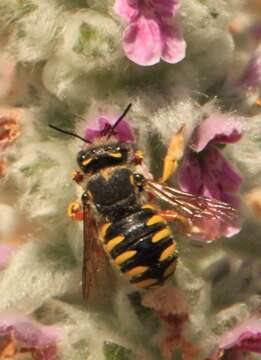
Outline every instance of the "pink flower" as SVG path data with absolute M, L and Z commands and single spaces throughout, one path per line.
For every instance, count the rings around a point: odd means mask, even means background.
M 234 116 L 227 114 L 213 113 L 197 128 L 192 137 L 190 146 L 185 155 L 182 163 L 178 171 L 178 182 L 180 187 L 183 191 L 198 195 L 200 195 L 219 200 L 230 204 L 234 207 L 239 207 L 239 199 L 237 195 L 242 179 L 240 175 L 224 157 L 221 150 L 216 144 L 224 144 L 233 143 L 239 140 L 242 135 L 242 122 Z M 239 220 L 237 217 L 227 221 L 221 221 L 218 219 L 205 219 L 197 221 L 193 224 L 204 231 L 198 234 L 198 240 L 214 240 L 223 235 L 229 237 L 235 235 L 239 230 Z
M 186 44 L 183 38 L 180 27 L 174 22 L 173 18 L 179 6 L 179 0 L 116 0 L 114 8 L 116 13 L 129 23 L 129 24 L 123 35 L 123 47 L 127 57 L 137 64 L 146 66 L 153 65 L 159 62 L 161 58 L 168 63 L 176 63 L 182 60 L 185 56 L 185 52 Z
M 39 360 L 52 360 L 57 359 L 58 350 L 57 349 L 57 342 L 61 340 L 61 337 L 57 328 L 53 326 L 45 326 L 38 323 L 25 316 L 19 315 L 2 315 L 0 318 L 0 358 L 10 357 L 14 356 L 18 352 L 30 352 L 32 355 L 32 359 Z
M 255 53 L 251 60 L 249 62 L 244 72 L 239 80 L 237 84 L 237 86 L 248 88 L 256 87 L 260 87 L 261 85 L 261 48 L 259 48 Z
M 261 319 L 255 319 L 253 318 L 242 323 L 231 330 L 227 332 L 221 337 L 218 349 L 211 357 L 210 360 L 241 360 L 245 359 L 244 354 L 246 352 L 252 352 L 256 353 L 261 354 Z
M 92 142 L 96 139 L 99 139 L 107 136 L 110 130 L 117 120 L 117 118 L 112 118 L 102 115 L 90 123 L 90 125 L 86 128 L 84 133 L 84 137 L 87 141 Z M 127 142 L 131 142 L 135 139 L 132 131 L 129 126 L 127 121 L 121 120 L 113 132 L 113 136 L 119 141 Z
M 8 264 L 10 260 L 12 255 L 15 251 L 17 247 L 17 246 L 13 244 L 9 244 L 7 243 L 5 244 L 1 244 L 0 247 L 0 270 L 3 270 Z

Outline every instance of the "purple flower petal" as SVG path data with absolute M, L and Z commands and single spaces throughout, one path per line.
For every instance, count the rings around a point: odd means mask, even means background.
M 132 21 L 136 20 L 139 15 L 139 0 L 116 0 L 114 7 L 115 12 L 124 19 L 128 22 L 132 22 Z
M 242 177 L 229 163 L 223 156 L 223 153 L 213 145 L 208 147 L 207 151 L 199 157 L 197 154 L 190 150 L 186 153 L 177 173 L 179 186 L 182 190 L 193 194 L 202 195 L 224 201 L 222 197 L 222 192 L 237 192 L 242 182 Z
M 93 142 L 94 140 L 102 138 L 104 135 L 104 129 L 108 126 L 110 127 L 114 125 L 117 120 L 117 118 L 110 118 L 104 115 L 101 115 L 100 117 L 91 122 L 89 126 L 85 129 L 84 134 L 84 138 L 88 141 Z M 122 120 L 117 126 L 114 132 L 114 137 L 119 141 L 127 142 L 131 142 L 134 141 L 134 136 L 132 131 L 126 120 Z
M 203 182 L 207 188 L 205 191 L 207 192 L 202 191 L 202 195 L 212 197 L 224 201 L 222 194 L 224 192 L 237 192 L 242 182 L 242 178 L 240 174 L 236 171 L 224 157 L 221 151 L 212 144 L 208 146 L 208 147 L 204 154 L 201 158 L 200 164 L 204 178 Z
M 51 326 L 45 326 L 38 323 L 34 321 L 27 317 L 20 315 L 2 315 L 0 318 L 0 337 L 3 338 L 13 333 L 15 342 L 18 343 L 19 347 L 26 349 L 29 351 L 34 351 L 39 352 L 40 356 L 39 359 L 52 360 L 57 358 L 57 342 L 61 340 L 61 336 L 59 331 L 57 327 Z M 1 338 L 0 343 L 1 345 Z
M 202 192 L 201 195 L 223 201 L 231 205 L 236 208 L 240 208 L 240 199 L 235 193 L 238 191 L 242 181 L 242 177 L 240 175 L 226 160 L 223 156 L 222 152 L 212 144 L 208 146 L 200 160 L 203 182 Z M 240 218 L 234 218 L 232 220 L 220 225 L 219 231 L 220 233 L 219 237 L 221 236 L 232 237 L 240 231 Z
M 192 194 L 201 195 L 230 203 L 232 206 L 239 205 L 239 200 L 234 192 L 237 191 L 242 179 L 238 173 L 234 170 L 224 158 L 221 152 L 212 144 L 208 146 L 202 154 L 198 154 L 189 149 L 185 155 L 183 162 L 178 171 L 178 182 L 181 189 Z M 222 236 L 231 237 L 238 233 L 240 229 L 240 222 L 238 216 L 229 220 L 224 221 L 208 218 L 196 218 L 192 220 L 191 238 L 204 241 L 212 241 L 217 239 Z
M 178 62 L 185 58 L 185 54 L 186 44 L 183 38 L 181 30 L 177 24 L 171 25 L 162 22 L 160 23 L 161 39 L 161 43 L 162 51 L 161 55 L 162 59 L 169 63 L 173 64 Z
M 169 63 L 176 63 L 185 57 L 185 52 L 186 44 L 182 36 L 180 28 L 175 24 L 168 22 L 175 14 L 179 6 L 179 0 L 116 0 L 114 8 L 117 14 L 124 18 L 130 24 L 125 31 L 123 35 L 123 48 L 127 57 L 134 62 L 140 65 L 146 66 L 150 66 L 159 62 L 161 58 Z
M 229 237 L 230 233 L 226 224 L 221 223 L 220 221 L 216 219 L 199 218 L 193 220 L 193 226 L 191 232 L 187 235 L 191 238 L 198 241 L 207 242 L 211 242 L 216 240 L 223 236 Z
M 116 132 L 115 138 L 116 136 L 117 140 L 125 142 L 133 142 L 134 140 L 134 135 L 132 131 L 127 122 L 122 120 L 119 124 L 115 130 Z
M 185 155 L 183 160 L 179 168 L 177 173 L 179 186 L 183 191 L 194 194 L 200 194 L 203 185 L 202 180 L 201 172 L 199 162 L 197 155 L 192 152 L 193 151 L 188 151 Z
M 134 62 L 140 65 L 147 66 L 154 65 L 160 61 L 161 51 L 161 44 L 160 31 L 159 26 L 155 18 L 147 19 L 142 16 L 136 21 L 131 23 L 125 31 L 123 37 L 123 47 L 127 57 Z
M 194 151 L 199 152 L 203 150 L 211 140 L 217 143 L 232 143 L 237 142 L 241 138 L 243 130 L 243 126 L 242 121 L 238 118 L 231 114 L 213 113 L 206 120 L 202 122 L 193 135 L 191 147 L 192 147 Z
M 157 14 L 164 17 L 170 17 L 174 15 L 175 15 L 176 12 L 180 5 L 180 1 L 178 0 L 150 0 L 150 7 L 152 7 Z
M 261 354 L 261 319 L 252 318 L 252 319 L 245 321 L 228 332 L 224 334 L 221 340 L 220 344 L 220 348 L 225 349 L 229 349 L 234 347 L 240 349 L 247 351 L 253 351 Z

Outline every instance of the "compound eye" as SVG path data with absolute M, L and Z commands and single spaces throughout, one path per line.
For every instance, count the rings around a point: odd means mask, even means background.
M 78 154 L 77 159 L 78 164 L 81 166 L 85 160 L 86 158 L 86 153 L 84 151 L 80 151 Z
M 84 152 L 80 152 L 78 155 L 78 159 L 81 161 L 83 161 L 86 157 Z
M 86 192 L 85 191 L 82 195 L 81 199 L 83 204 L 86 204 L 88 202 L 89 198 Z
M 134 180 L 135 184 L 139 187 L 142 187 L 143 186 L 145 182 L 145 178 L 142 174 L 136 173 L 132 176 L 134 176 Z

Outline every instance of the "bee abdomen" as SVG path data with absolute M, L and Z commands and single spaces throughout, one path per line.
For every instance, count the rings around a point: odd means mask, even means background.
M 175 269 L 177 256 L 176 245 L 171 231 L 164 219 L 156 211 L 145 206 L 137 212 L 115 223 L 108 223 L 104 225 L 101 231 L 101 235 L 105 249 L 110 255 L 114 262 L 120 269 L 123 274 L 127 276 L 132 284 L 140 288 L 152 288 L 161 285 L 168 277 L 172 275 Z

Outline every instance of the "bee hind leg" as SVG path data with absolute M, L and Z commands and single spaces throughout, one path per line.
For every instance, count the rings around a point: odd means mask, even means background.
M 67 215 L 73 220 L 78 221 L 82 221 L 84 217 L 84 212 L 81 203 L 78 201 L 74 201 L 70 203 L 67 208 Z
M 182 125 L 180 129 L 178 131 L 172 138 L 168 147 L 166 155 L 164 159 L 162 177 L 161 175 L 160 182 L 162 183 L 166 182 L 175 171 L 177 167 L 178 163 L 178 161 L 182 158 L 184 151 L 184 141 L 185 125 Z
M 159 212 L 159 215 L 163 217 L 165 221 L 170 222 L 176 222 L 178 227 L 178 230 L 184 234 L 190 233 L 191 225 L 189 219 L 181 215 L 174 210 L 163 210 Z

